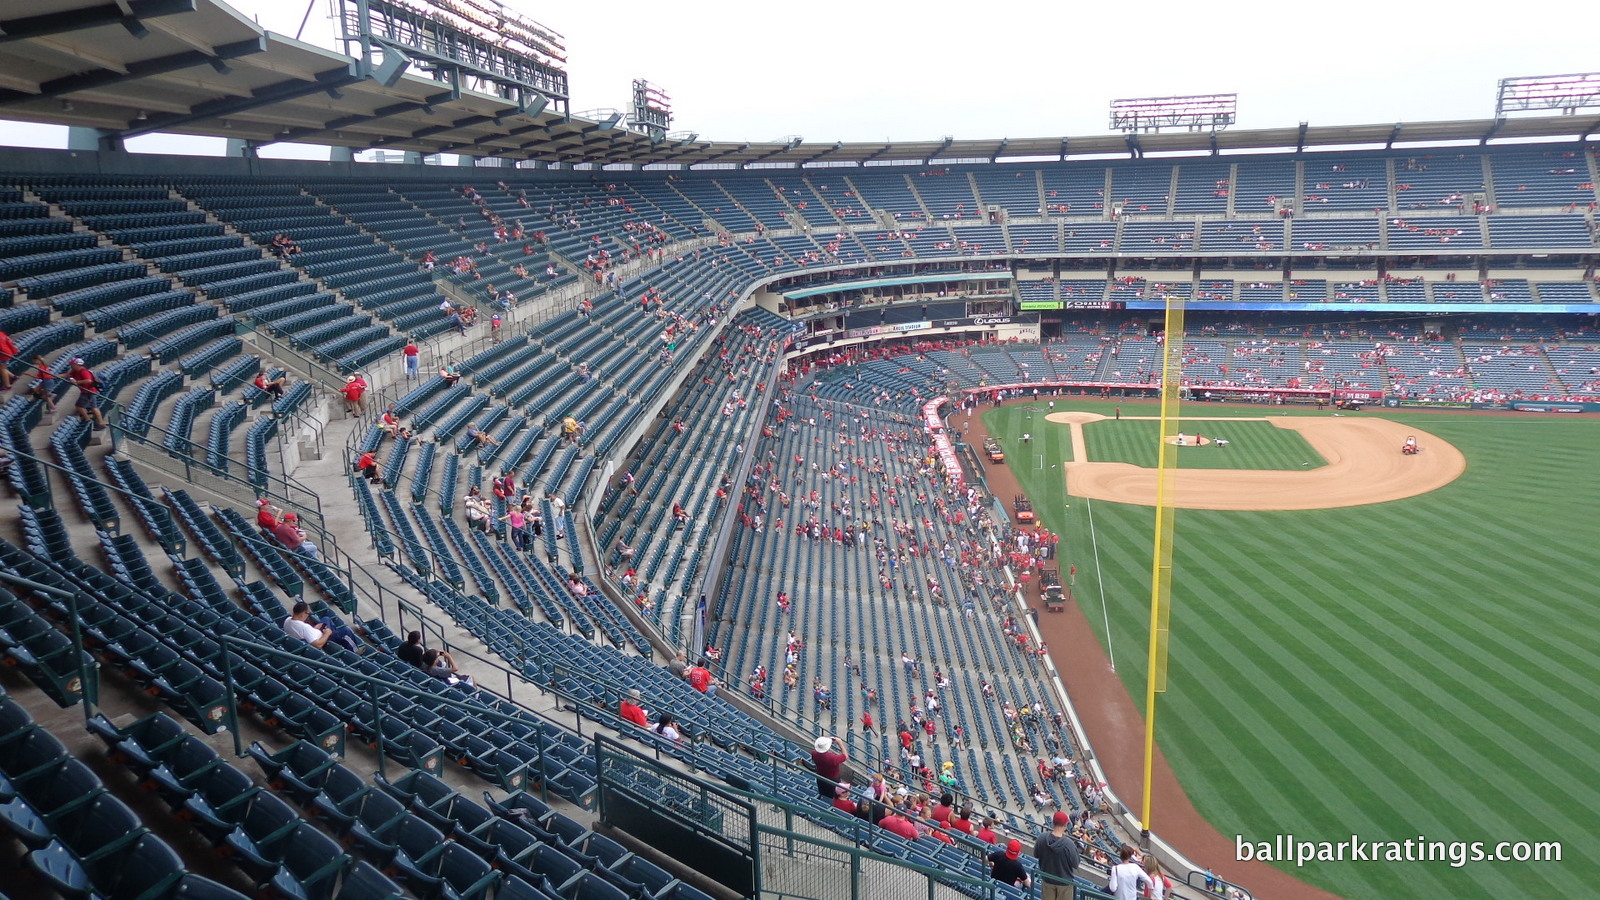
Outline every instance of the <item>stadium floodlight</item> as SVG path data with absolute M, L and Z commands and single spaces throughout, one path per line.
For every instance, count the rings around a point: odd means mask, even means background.
M 398 83 L 410 64 L 410 60 L 405 54 L 390 48 L 384 51 L 383 61 L 373 70 L 373 78 L 387 88 L 392 88 Z
M 673 119 L 670 97 L 660 87 L 642 79 L 634 79 L 632 83 L 632 102 L 627 124 L 630 129 L 650 137 L 653 142 L 658 142 L 666 136 Z
M 341 0 L 341 29 L 345 52 L 360 58 L 367 74 L 387 86 L 393 86 L 406 69 L 457 88 L 474 89 L 504 97 L 537 92 L 565 112 L 569 94 L 565 50 L 560 34 L 523 17 L 495 0 Z
M 1191 131 L 1221 130 L 1235 123 L 1237 108 L 1237 94 L 1230 93 L 1113 100 L 1110 105 L 1110 128 L 1128 133 L 1147 132 L 1158 132 L 1163 128 L 1186 128 Z
M 1575 115 L 1579 110 L 1600 109 L 1600 73 L 1504 78 L 1499 81 L 1496 106 L 1496 116 L 1501 117 L 1510 113 L 1558 110 L 1561 115 Z
M 531 117 L 536 117 L 549 106 L 550 99 L 544 95 L 531 92 L 525 95 L 519 107 L 519 113 Z

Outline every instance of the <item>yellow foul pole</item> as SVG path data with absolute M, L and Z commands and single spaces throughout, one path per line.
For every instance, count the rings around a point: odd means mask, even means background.
M 1160 373 L 1160 437 L 1158 457 L 1147 686 L 1146 721 L 1141 822 L 1146 834 L 1151 828 L 1155 731 L 1156 694 L 1166 691 L 1174 519 L 1174 511 L 1168 502 L 1169 473 L 1176 465 L 1177 447 L 1169 441 L 1175 437 L 1180 420 L 1182 356 L 1185 333 L 1185 299 L 1167 296 Z

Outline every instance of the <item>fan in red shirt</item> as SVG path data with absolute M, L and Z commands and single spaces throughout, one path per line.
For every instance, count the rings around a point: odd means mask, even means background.
M 916 827 L 899 810 L 895 810 L 879 821 L 879 825 L 892 833 L 909 840 L 916 840 L 918 836 Z
M 705 665 L 705 661 L 701 660 L 699 664 L 692 667 L 687 671 L 685 677 L 694 689 L 709 696 L 715 696 L 716 687 L 715 680 Z
M 619 713 L 623 719 L 642 728 L 648 728 L 649 724 L 646 712 L 639 702 L 641 698 L 640 692 L 636 689 L 631 689 L 619 705 Z

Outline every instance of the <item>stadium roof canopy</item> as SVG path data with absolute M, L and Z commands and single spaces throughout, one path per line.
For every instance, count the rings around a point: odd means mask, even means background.
M 288 141 L 363 149 L 387 149 L 572 164 L 770 164 L 813 165 L 1067 157 L 1084 155 L 1259 151 L 1432 142 L 1468 143 L 1520 138 L 1583 139 L 1600 129 L 1600 118 L 1565 116 L 1350 126 L 1325 126 L 1196 133 L 862 143 L 789 141 L 750 143 L 645 136 L 610 123 L 566 116 L 550 108 L 530 116 L 512 101 L 408 74 L 390 88 L 364 75 L 356 59 L 268 32 L 217 0 L 7 0 L 0 8 L 0 118 L 96 128 L 108 142 L 155 132 L 234 138 L 261 144 Z

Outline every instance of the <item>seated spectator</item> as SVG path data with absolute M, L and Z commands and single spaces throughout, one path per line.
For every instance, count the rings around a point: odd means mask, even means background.
M 499 442 L 491 435 L 487 432 L 478 428 L 474 425 L 469 425 L 466 432 L 467 437 L 471 438 L 478 446 L 499 446 Z
M 439 371 L 440 377 L 444 378 L 449 386 L 454 386 L 459 382 L 462 377 L 457 366 L 452 362 L 447 362 Z
M 259 390 L 269 394 L 274 400 L 283 398 L 286 390 L 287 376 L 282 376 L 272 379 L 268 379 L 265 369 L 259 369 L 254 378 L 253 385 Z
M 425 649 L 422 644 L 422 632 L 413 630 L 409 633 L 406 640 L 396 651 L 396 657 L 403 661 L 418 667 L 422 666 Z
M 283 515 L 273 529 L 273 537 L 285 548 L 320 562 L 321 558 L 319 550 L 314 543 L 307 538 L 305 533 L 297 524 L 298 516 L 291 512 Z
M 261 531 L 270 537 L 279 523 L 282 513 L 281 509 L 271 505 L 267 498 L 260 498 L 256 501 L 257 507 L 257 524 Z
M 879 826 L 907 840 L 916 840 L 918 836 L 917 827 L 898 809 L 891 809 L 889 813 L 881 818 L 878 822 Z
M 355 465 L 355 471 L 367 478 L 369 482 L 377 487 L 382 488 L 385 484 L 380 474 L 379 466 L 374 453 L 370 450 L 364 450 L 360 455 Z
M 646 710 L 640 705 L 641 695 L 637 689 L 630 689 L 619 705 L 619 714 L 625 720 L 642 728 L 649 728 L 648 716 Z
M 676 726 L 674 717 L 669 713 L 662 713 L 653 729 L 656 734 L 675 742 L 682 741 L 682 734 Z
M 400 429 L 400 421 L 395 411 L 395 405 L 391 403 L 382 414 L 378 423 L 378 428 L 392 437 L 397 437 Z
M 464 683 L 469 686 L 475 686 L 473 679 L 470 675 L 462 675 L 448 654 L 435 648 L 424 651 L 421 667 L 428 675 L 452 685 L 460 683 Z
M 850 795 L 853 786 L 847 782 L 841 782 L 834 788 L 835 796 L 832 802 L 834 808 L 852 816 L 856 813 L 856 804 Z
M 311 618 L 309 604 L 303 601 L 295 602 L 290 615 L 281 625 L 287 634 L 300 639 L 314 647 L 322 648 L 331 641 L 353 652 L 361 652 L 362 646 L 358 637 L 347 627 L 330 628 L 327 624 Z
M 489 527 L 491 508 L 488 502 L 477 493 L 478 489 L 474 486 L 465 499 L 466 516 L 469 527 L 474 527 L 486 531 Z

